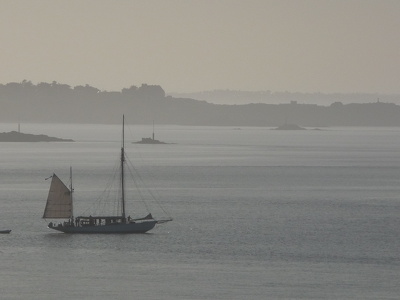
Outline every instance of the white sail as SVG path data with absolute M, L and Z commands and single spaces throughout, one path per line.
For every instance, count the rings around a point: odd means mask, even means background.
M 72 217 L 72 198 L 70 194 L 71 192 L 67 186 L 56 176 L 58 175 L 53 174 L 46 205 L 44 213 L 43 218 L 64 218 L 64 219 Z

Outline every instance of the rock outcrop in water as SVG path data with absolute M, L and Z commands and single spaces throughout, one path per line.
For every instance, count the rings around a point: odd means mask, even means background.
M 0 133 L 0 142 L 75 142 L 71 139 L 65 139 L 54 137 L 50 137 L 46 135 L 41 134 L 41 135 L 28 134 L 15 131 L 10 131 L 12 132 L 6 132 Z
M 141 139 L 143 140 L 139 141 L 133 143 L 140 144 L 167 144 L 167 143 L 157 140 L 153 138 L 143 138 Z

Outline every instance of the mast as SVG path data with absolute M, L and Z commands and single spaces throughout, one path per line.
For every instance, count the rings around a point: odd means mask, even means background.
M 154 128 L 154 119 L 153 121 L 153 132 L 152 137 L 154 142 L 155 137 Z
M 124 163 L 125 159 L 124 150 L 124 116 L 123 114 L 122 129 L 122 138 L 121 157 L 121 195 L 122 213 L 122 219 L 124 223 L 126 221 L 125 206 L 125 198 L 124 179 Z
M 73 210 L 73 192 L 72 175 L 72 166 L 70 166 L 70 192 L 71 208 L 71 221 L 72 225 L 74 221 Z

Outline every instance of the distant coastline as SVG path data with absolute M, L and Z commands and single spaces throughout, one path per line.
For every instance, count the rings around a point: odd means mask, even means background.
M 279 93 L 279 104 L 270 104 L 258 102 L 246 104 L 216 104 L 190 98 L 178 98 L 167 95 L 161 86 L 143 84 L 139 87 L 133 86 L 117 91 L 102 91 L 89 85 L 72 87 L 68 85 L 55 82 L 34 84 L 25 80 L 19 83 L 0 84 L 0 104 L 3 109 L 0 112 L 0 120 L 5 123 L 50 123 L 117 124 L 124 113 L 128 121 L 135 124 L 150 124 L 148 120 L 156 120 L 158 124 L 171 125 L 206 126 L 226 126 L 241 127 L 246 126 L 269 127 L 276 127 L 282 124 L 282 120 L 305 127 L 360 126 L 376 127 L 381 126 L 400 127 L 400 106 L 394 103 L 400 103 L 400 95 L 350 94 L 345 96 L 348 102 L 353 98 L 355 103 L 343 103 L 341 94 L 311 94 Z M 325 103 L 328 96 L 332 101 L 329 105 L 307 104 L 307 97 L 317 100 L 321 98 L 321 103 Z M 235 93 L 219 93 L 212 95 L 216 97 L 234 97 Z M 255 94 L 261 98 L 268 93 Z M 305 102 L 296 100 L 296 95 Z
M 187 93 L 182 93 L 176 92 L 168 93 L 171 97 L 178 98 L 188 98 L 200 100 L 215 104 L 238 105 L 243 105 L 251 103 L 277 104 L 288 103 L 294 101 L 298 103 L 309 104 L 314 104 L 328 106 L 335 102 L 341 102 L 345 104 L 356 103 L 367 103 L 374 102 L 378 99 L 383 102 L 386 102 L 400 104 L 400 94 L 363 93 L 322 93 L 318 92 L 312 93 L 288 92 L 257 91 L 227 90 L 209 90 L 211 91 L 206 91 Z

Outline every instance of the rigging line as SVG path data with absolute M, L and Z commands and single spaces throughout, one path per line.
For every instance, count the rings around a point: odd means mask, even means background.
M 110 199 L 110 195 L 113 189 L 113 186 L 115 186 L 116 178 L 118 171 L 118 169 L 119 160 L 117 160 L 118 162 L 116 162 L 113 168 L 113 176 L 108 181 L 106 185 L 106 187 L 93 203 L 84 211 L 83 210 L 83 214 L 85 214 L 94 209 L 95 213 L 97 211 L 101 211 L 105 212 L 105 211 L 110 209 L 110 206 L 107 200 L 108 199 Z M 115 212 L 115 208 L 114 206 L 114 210 Z M 115 203 L 115 198 L 114 201 Z
M 137 169 L 138 168 L 135 168 L 133 164 L 129 158 L 126 154 L 126 151 L 125 153 L 125 157 L 129 170 L 129 167 L 135 171 L 135 173 L 139 179 L 143 184 L 143 185 L 150 195 L 155 202 L 167 217 L 171 218 L 170 214 L 169 214 L 158 199 L 161 197 L 156 197 L 153 193 L 146 185 L 140 174 Z M 141 151 L 135 151 L 136 157 L 137 157 L 142 161 L 144 161 L 143 156 Z M 129 130 L 131 129 L 128 125 Z M 139 148 L 134 148 L 137 149 Z
M 131 168 L 128 168 L 130 174 L 132 178 L 132 180 L 135 186 L 137 191 L 138 191 L 141 201 L 142 201 L 146 208 L 147 212 L 150 212 L 149 206 L 148 205 L 146 201 L 145 202 L 145 197 L 141 190 L 140 186 L 138 184 L 137 180 L 135 180 L 135 176 L 133 175 L 132 170 Z
M 128 168 L 135 183 L 136 185 L 137 181 L 141 181 L 140 182 L 150 195 L 152 196 L 153 200 L 157 200 L 153 197 L 155 196 L 151 194 L 150 189 L 146 186 L 145 182 L 141 176 L 138 170 L 134 166 L 130 160 L 128 158 L 128 161 L 130 168 Z M 135 171 L 136 177 L 140 180 L 135 180 L 135 176 L 133 175 L 132 170 Z M 139 186 L 138 187 L 139 189 Z
M 130 167 L 130 168 L 127 169 L 133 169 L 137 175 L 137 176 L 144 186 L 145 188 L 152 198 L 164 213 L 170 218 L 171 218 L 170 214 L 167 212 L 161 203 L 154 194 L 151 189 L 150 189 L 146 186 L 145 182 L 138 171 L 134 166 L 130 159 L 127 156 L 126 159 Z M 130 171 L 131 173 L 131 170 Z

